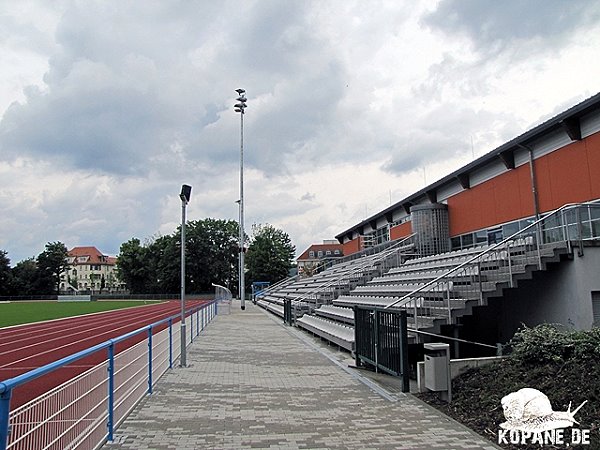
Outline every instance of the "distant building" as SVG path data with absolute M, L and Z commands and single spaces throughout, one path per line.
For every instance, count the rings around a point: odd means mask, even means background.
M 124 289 L 124 284 L 119 280 L 116 269 L 117 258 L 102 254 L 96 247 L 88 246 L 90 247 L 75 247 L 68 251 L 68 256 L 67 260 L 69 267 L 61 276 L 60 290 L 63 292 L 78 292 L 82 291 L 91 292 L 112 292 L 119 291 Z
M 323 269 L 328 261 L 331 261 L 343 257 L 343 244 L 341 244 L 336 240 L 324 240 L 322 244 L 313 244 L 300 255 L 297 259 L 298 274 L 310 276 L 314 273 Z

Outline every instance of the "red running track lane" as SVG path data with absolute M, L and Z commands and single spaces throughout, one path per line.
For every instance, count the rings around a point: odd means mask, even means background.
M 180 313 L 180 301 L 176 300 L 162 303 L 112 311 L 0 329 L 0 381 L 8 379 L 55 361 L 85 349 L 174 315 Z M 107 359 L 107 351 L 100 351 L 69 366 L 57 370 L 14 389 L 11 400 L 11 410 L 33 399 Z M 115 350 L 117 354 L 148 337 L 144 332 L 139 335 L 118 344 Z M 207 302 L 206 300 L 187 300 L 186 309 L 195 307 Z M 153 330 L 157 333 L 169 325 L 165 324 Z

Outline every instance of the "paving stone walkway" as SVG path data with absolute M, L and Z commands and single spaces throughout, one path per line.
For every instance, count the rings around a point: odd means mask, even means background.
M 240 311 L 239 303 L 231 308 L 231 315 L 219 315 L 188 349 L 188 367 L 168 371 L 156 385 L 153 395 L 143 400 L 117 430 L 114 442 L 105 444 L 104 450 L 123 449 L 282 449 L 493 449 L 497 447 L 409 394 L 386 393 L 356 371 L 348 368 L 310 342 L 312 338 L 298 330 L 286 327 L 268 313 L 248 302 L 246 311 Z

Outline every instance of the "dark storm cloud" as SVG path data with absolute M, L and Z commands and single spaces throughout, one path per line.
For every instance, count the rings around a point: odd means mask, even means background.
M 326 44 L 314 37 L 306 14 L 308 4 L 261 0 L 255 3 L 217 2 L 150 2 L 126 4 L 74 2 L 62 17 L 56 32 L 56 49 L 49 61 L 50 68 L 43 78 L 48 88 L 42 92 L 30 88 L 24 104 L 12 104 L 0 123 L 0 150 L 4 159 L 26 156 L 56 161 L 64 166 L 106 173 L 144 175 L 157 166 L 163 171 L 184 166 L 214 171 L 220 166 L 233 167 L 237 160 L 238 124 L 233 108 L 235 97 L 233 89 L 242 86 L 248 90 L 249 104 L 247 122 L 254 151 L 248 154 L 248 163 L 267 170 L 285 165 L 286 155 L 303 147 L 323 124 L 327 123 L 340 93 L 338 79 L 341 72 Z
M 534 70 L 545 75 L 550 61 L 558 59 L 562 51 L 572 47 L 573 43 L 586 38 L 586 29 L 597 25 L 600 15 L 600 3 L 583 0 L 508 0 L 504 1 L 486 0 L 446 0 L 439 3 L 436 10 L 422 17 L 421 23 L 434 31 L 439 31 L 450 43 L 443 53 L 440 61 L 430 66 L 426 78 L 420 83 L 412 87 L 413 93 L 425 102 L 441 102 L 450 97 L 459 96 L 465 101 L 494 95 L 502 81 L 510 72 L 516 83 L 515 89 L 532 81 L 526 77 Z
M 151 98 L 136 91 L 114 86 L 105 86 L 104 88 L 74 89 L 66 95 L 50 95 L 30 91 L 26 105 L 14 105 L 7 111 L 0 127 L 4 154 L 25 155 L 52 160 L 80 169 L 88 169 L 121 174 L 142 172 L 141 166 L 145 160 L 145 151 L 149 155 L 161 148 L 160 135 L 155 133 L 165 126 L 163 115 Z
M 457 157 L 464 154 L 472 155 L 472 142 L 483 136 L 486 142 L 503 142 L 516 134 L 515 128 L 497 126 L 507 121 L 508 115 L 481 111 L 477 111 L 457 104 L 444 104 L 420 118 L 418 122 L 402 141 L 402 145 L 390 151 L 390 159 L 384 167 L 386 171 L 397 174 L 408 173 L 422 167 Z
M 556 46 L 561 47 L 566 44 L 565 38 L 575 31 L 597 21 L 600 16 L 600 8 L 597 2 L 585 0 L 507 0 L 503 1 L 491 0 L 446 0 L 440 2 L 437 9 L 422 20 L 424 24 L 449 34 L 464 33 L 471 39 L 476 49 L 483 51 L 500 51 L 516 41 L 528 41 L 543 37 L 543 41 L 540 45 L 549 47 Z
M 598 36 L 588 28 L 597 16 L 598 2 L 512 1 L 404 1 L 158 0 L 132 1 L 60 0 L 0 1 L 0 160 L 0 209 L 6 213 L 0 223 L 0 248 L 8 250 L 12 261 L 41 252 L 45 242 L 62 240 L 69 245 L 95 245 L 112 254 L 129 238 L 173 232 L 180 220 L 180 187 L 183 182 L 194 186 L 188 217 L 238 218 L 240 117 L 234 110 L 236 88 L 246 88 L 248 101 L 244 122 L 247 222 L 283 224 L 299 248 L 334 234 L 362 218 L 371 199 L 422 181 L 420 168 L 427 166 L 427 176 L 443 176 L 444 166 L 471 156 L 471 137 L 479 154 L 527 130 L 527 125 L 568 98 L 594 94 L 596 86 Z

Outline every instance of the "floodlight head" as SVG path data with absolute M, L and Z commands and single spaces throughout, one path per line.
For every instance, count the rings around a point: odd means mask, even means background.
M 239 88 L 239 89 L 234 90 L 240 95 L 241 95 L 246 92 L 244 89 Z
M 237 108 L 243 109 L 247 107 L 248 106 L 244 103 L 241 102 L 236 104 L 235 103 L 234 107 Z
M 243 96 L 238 97 L 236 100 L 240 102 L 246 102 L 247 100 L 247 98 L 242 95 Z
M 180 197 L 182 201 L 189 202 L 191 195 L 191 191 L 192 187 L 188 185 L 184 184 L 181 189 Z

